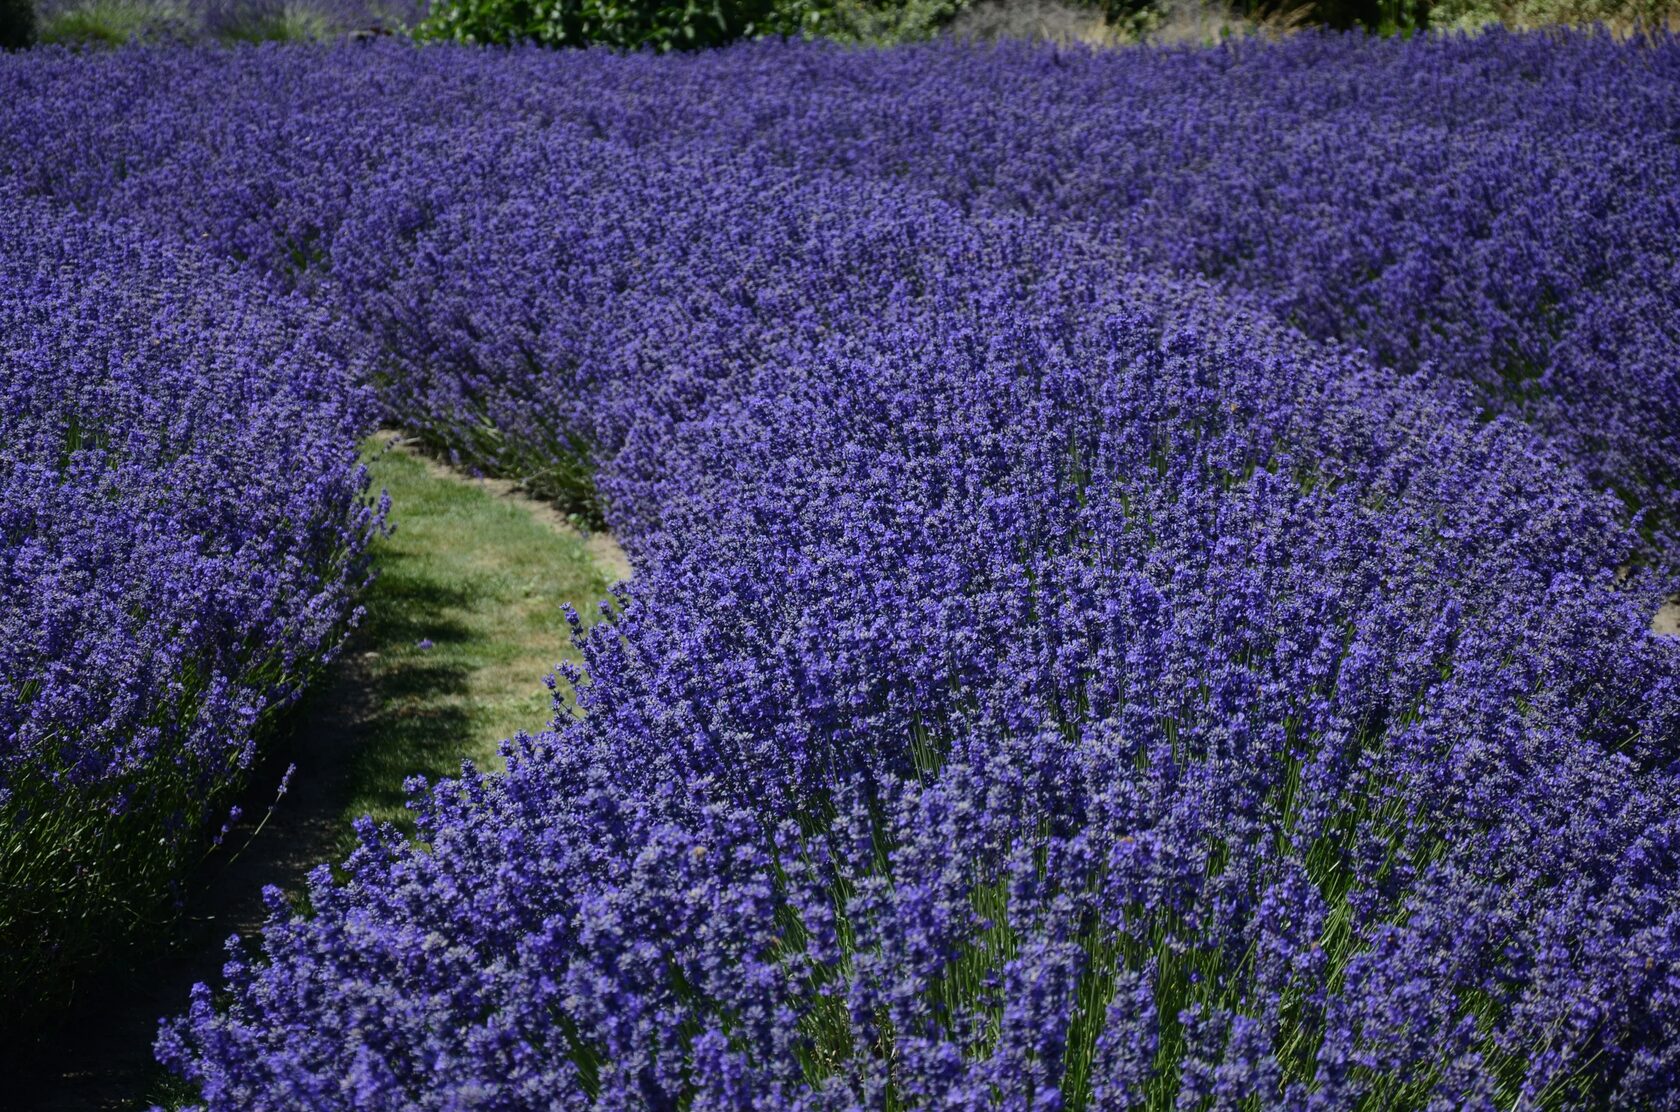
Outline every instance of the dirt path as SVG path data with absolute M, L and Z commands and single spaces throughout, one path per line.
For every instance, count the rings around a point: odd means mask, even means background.
M 389 432 L 370 440 L 375 486 L 391 489 L 397 533 L 375 550 L 382 576 L 367 598 L 369 614 L 325 679 L 294 715 L 255 773 L 243 807 L 245 817 L 192 883 L 186 912 L 167 952 L 128 962 L 83 988 L 75 1013 L 36 1044 L 0 1051 L 0 1109 L 86 1112 L 143 1107 L 170 1092 L 150 1053 L 159 1017 L 180 1012 L 195 981 L 216 981 L 229 934 L 251 935 L 263 922 L 262 890 L 268 885 L 299 892 L 310 868 L 343 855 L 350 818 L 365 812 L 400 821 L 401 781 L 411 772 L 446 776 L 465 758 L 493 764 L 495 742 L 519 728 L 541 728 L 548 714 L 543 674 L 568 652 L 559 603 L 572 602 L 582 612 L 631 569 L 620 548 L 604 533 L 583 538 L 561 514 L 520 494 L 510 483 L 465 477 L 411 451 Z M 295 769 L 285 796 L 276 802 L 277 787 L 291 764 Z

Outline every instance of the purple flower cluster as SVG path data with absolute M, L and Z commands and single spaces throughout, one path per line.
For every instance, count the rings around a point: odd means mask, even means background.
M 342 874 L 315 873 L 305 916 L 276 899 L 259 955 L 233 945 L 222 991 L 201 987 L 158 1051 L 215 1108 L 1680 1107 L 1680 647 L 1648 631 L 1680 564 L 1672 502 L 1680 452 L 1680 321 L 1672 312 L 1680 191 L 1680 44 L 1496 35 L 1399 43 L 1314 35 L 1279 47 L 1111 54 L 943 46 L 877 53 L 775 43 L 686 58 L 443 49 L 38 55 L 1 65 L 0 171 L 26 190 L 228 258 L 345 328 L 389 419 L 615 527 L 639 574 L 580 643 L 588 665 L 548 732 L 508 743 L 508 773 L 416 787 L 420 843 L 368 826 Z
M 201 845 L 253 755 L 259 733 L 338 644 L 366 575 L 364 548 L 376 521 L 353 445 L 368 408 L 324 338 L 334 332 L 303 302 L 277 296 L 187 248 L 139 242 L 8 193 L 0 194 L 0 688 L 0 970 L 8 989 L 0 1019 L 10 1022 L 150 918 Z
M 1485 413 L 1518 413 L 1641 511 L 1669 515 L 1680 470 L 1680 382 L 1671 307 L 1680 291 L 1671 244 L 1680 227 L 1673 200 L 1680 185 L 1680 52 L 1671 40 L 1632 50 L 1604 35 L 1526 36 L 1500 33 L 1399 42 L 1314 34 L 1280 45 L 1109 53 L 1004 45 L 984 50 L 935 45 L 872 53 L 761 42 L 672 60 L 597 52 L 275 51 L 253 68 L 246 57 L 137 52 L 91 67 L 69 56 L 32 58 L 26 104 L 0 125 L 0 146 L 30 186 L 82 204 L 98 204 L 288 274 L 329 254 L 392 267 L 394 250 L 470 192 L 510 200 L 514 172 L 564 169 L 528 150 L 530 139 L 672 152 L 722 164 L 836 170 L 943 198 L 965 212 L 1026 213 L 1131 265 L 1208 279 L 1315 337 L 1347 340 L 1386 362 L 1471 391 Z M 469 392 L 474 421 L 452 416 L 450 396 L 404 409 L 459 450 L 536 471 L 519 444 L 556 438 L 485 435 L 481 412 L 528 424 L 522 384 L 489 382 L 473 367 L 428 366 L 428 389 Z M 469 328 L 405 320 L 400 342 L 506 343 L 487 299 L 458 308 Z M 573 178 L 543 183 L 544 219 L 566 221 L 540 248 L 551 256 L 582 185 Z

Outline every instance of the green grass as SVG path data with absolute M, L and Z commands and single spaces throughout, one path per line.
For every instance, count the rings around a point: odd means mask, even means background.
M 39 32 L 39 42 L 72 46 L 120 46 L 134 40 L 166 41 L 189 36 L 191 21 L 176 5 L 165 3 L 144 3 L 137 0 L 87 0 L 75 6 L 60 11 L 43 20 Z
M 329 40 L 333 35 L 333 26 L 325 16 L 296 5 L 288 5 L 276 15 L 249 15 L 229 25 L 218 37 L 223 41 L 233 43 L 297 42 L 319 42 Z
M 560 660 L 577 660 L 561 606 L 570 602 L 588 622 L 599 614 L 598 603 L 626 569 L 603 557 L 599 537 L 593 544 L 523 501 L 443 472 L 437 465 L 400 447 L 386 451 L 381 436 L 365 444 L 373 489 L 389 491 L 394 532 L 374 546 L 378 578 L 366 597 L 367 616 L 348 648 L 363 707 L 349 764 L 350 796 L 343 825 L 364 814 L 408 828 L 403 781 L 415 773 L 433 779 L 457 773 L 464 758 L 484 768 L 500 768 L 498 743 L 518 730 L 541 730 L 552 717 L 551 696 L 543 681 Z
M 396 434 L 379 434 L 362 445 L 373 491 L 390 493 L 392 535 L 377 539 L 372 550 L 378 577 L 362 599 L 367 614 L 337 661 L 283 729 L 254 782 L 271 785 L 294 760 L 300 777 L 263 830 L 244 844 L 229 876 L 195 905 L 201 928 L 184 946 L 196 956 L 220 954 L 220 940 L 232 929 L 251 936 L 260 928 L 259 910 L 246 898 L 262 882 L 281 886 L 301 909 L 308 906 L 301 879 L 320 860 L 342 861 L 355 844 L 353 821 L 366 814 L 413 834 L 403 783 L 416 774 L 433 781 L 459 772 L 463 759 L 487 769 L 500 768 L 499 741 L 519 731 L 544 729 L 554 713 L 544 678 L 563 660 L 578 661 L 561 606 L 571 602 L 586 622 L 599 617 L 598 603 L 630 569 L 604 534 L 586 540 L 557 509 L 506 493 L 509 484 L 468 480 L 405 447 L 387 448 Z M 142 1053 L 139 1062 L 112 1068 L 104 1089 L 114 1093 L 143 1092 L 139 1107 L 181 1108 L 202 1100 L 192 1086 L 168 1077 Z M 176 1007 L 193 979 L 214 979 L 214 963 L 153 994 Z M 143 1029 L 153 1027 L 157 1010 L 143 1011 Z M 144 1036 L 112 1045 L 144 1048 Z

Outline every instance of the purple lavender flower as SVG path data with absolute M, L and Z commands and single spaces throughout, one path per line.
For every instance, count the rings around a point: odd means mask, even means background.
M 304 917 L 275 899 L 259 956 L 236 947 L 219 992 L 202 985 L 157 1051 L 213 1107 L 1194 1107 L 1680 1107 L 1680 650 L 1648 629 L 1680 569 L 1675 234 L 1680 228 L 1680 44 L 1497 34 L 1394 42 L 1324 35 L 1205 51 L 1085 52 L 943 44 L 875 54 L 779 42 L 684 58 L 434 48 L 27 56 L 1 62 L 0 167 L 11 187 L 110 222 L 151 249 L 221 256 L 245 295 L 308 314 L 393 420 L 437 449 L 610 523 L 639 569 L 605 624 L 577 634 L 588 664 L 549 732 L 508 742 L 506 775 L 469 774 L 421 793 L 417 846 L 367 822 L 341 880 L 317 870 Z M 252 388 L 334 414 L 347 384 L 304 376 L 301 393 Z M 130 750 L 173 754 L 176 737 L 135 730 Z M 31 514 L 75 522 L 66 506 L 32 493 Z M 262 704 L 217 691 L 224 722 Z
M 0 407 L 6 415 L 0 455 L 0 776 L 3 785 L 0 924 L 6 989 L 0 1025 L 60 1000 L 77 973 L 167 903 L 205 838 L 219 844 L 238 815 L 214 831 L 250 764 L 257 739 L 342 637 L 366 570 L 364 550 L 376 522 L 354 452 L 354 434 L 366 419 L 360 391 L 312 336 L 320 316 L 207 259 L 191 245 L 147 242 L 7 192 L 0 200 Z

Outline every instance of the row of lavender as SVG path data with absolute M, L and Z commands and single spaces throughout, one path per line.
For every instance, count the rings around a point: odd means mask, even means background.
M 1680 481 L 1680 358 L 1670 308 L 1680 297 L 1680 207 L 1680 53 L 1670 41 L 1632 51 L 1603 36 L 1492 36 L 1406 43 L 1314 35 L 1274 48 L 1109 54 L 1003 47 L 991 52 L 926 46 L 860 58 L 844 50 L 762 44 L 674 59 L 530 53 L 472 58 L 432 51 L 329 62 L 337 86 L 312 83 L 310 62 L 275 60 L 251 73 L 241 61 L 154 57 L 15 122 L 21 137 L 43 124 L 77 141 L 36 151 L 24 162 L 28 180 L 60 197 L 144 213 L 268 269 L 293 270 L 338 234 L 352 190 L 382 236 L 411 235 L 455 190 L 495 186 L 492 159 L 518 156 L 524 137 L 561 123 L 638 148 L 676 143 L 705 157 L 838 170 L 931 192 L 962 209 L 1027 213 L 1134 265 L 1214 280 L 1312 336 L 1358 343 L 1380 361 L 1470 389 L 1485 412 L 1519 414 L 1631 505 L 1664 516 Z M 568 461 L 507 457 L 553 439 L 548 433 L 489 441 L 442 404 L 406 412 L 461 451 L 538 476 L 552 469 L 554 494 L 578 485 Z M 531 421 L 527 382 L 476 382 L 445 366 L 424 371 L 516 424 Z M 457 140 L 456 123 L 481 113 L 483 154 L 467 184 L 427 175 L 424 162 Z M 181 174 L 191 179 L 189 214 L 170 197 Z M 155 97 L 150 114 L 135 111 L 131 98 Z M 202 102 L 172 93 L 183 86 L 204 91 Z
M 143 242 L 6 191 L 0 199 L 0 658 L 0 981 L 6 985 L 0 1027 L 17 1035 L 65 997 L 93 963 L 169 918 L 169 902 L 254 758 L 259 733 L 338 644 L 366 571 L 363 553 L 374 522 L 352 435 L 369 411 L 342 369 L 342 354 L 321 343 L 326 323 L 301 301 L 287 302 L 185 248 Z
M 447 787 L 425 832 L 432 853 L 370 847 L 347 888 L 312 892 L 317 918 L 275 929 L 267 969 L 236 969 L 237 1005 L 223 1017 L 207 996 L 167 1048 L 220 1102 L 527 1104 L 543 1093 L 638 1107 L 691 1095 L 700 1105 L 1069 1102 L 1111 1106 L 1212 1096 L 1399 1104 L 1493 1098 L 1653 1099 L 1670 1091 L 1674 1029 L 1673 652 L 1643 635 L 1655 595 L 1616 592 L 1610 578 L 1634 544 L 1608 505 L 1518 430 L 1427 402 L 1196 293 L 1133 282 L 1026 220 L 964 218 L 943 203 L 844 178 L 634 154 L 562 132 L 509 167 L 510 193 L 536 181 L 533 199 L 443 212 L 416 247 L 475 285 L 477 320 L 510 322 L 501 337 L 423 310 L 443 340 L 409 351 L 481 374 L 523 372 L 518 306 L 534 300 L 560 328 L 585 321 L 577 365 L 593 368 L 602 485 L 649 571 L 628 614 L 591 646 L 586 720 L 524 749 L 509 780 Z M 465 253 L 522 263 L 468 269 Z
M 436 441 L 587 509 L 597 492 L 644 572 L 616 622 L 587 638 L 586 716 L 514 746 L 508 776 L 444 784 L 425 805 L 425 853 L 369 831 L 345 885 L 317 876 L 308 919 L 277 909 L 262 961 L 236 960 L 224 999 L 205 991 L 160 1048 L 219 1107 L 1126 1105 L 1584 1104 L 1673 1102 L 1680 1061 L 1676 651 L 1645 631 L 1665 581 L 1640 561 L 1675 549 L 1595 483 L 1648 503 L 1667 489 L 1672 417 L 1674 320 L 1656 311 L 1675 199 L 1669 116 L 1650 114 L 1591 146 L 1616 88 L 1639 100 L 1674 71 L 1674 47 L 1500 38 L 1399 47 L 1320 39 L 1273 51 L 1092 57 L 937 50 L 875 56 L 767 46 L 696 60 L 425 51 L 127 54 L 92 67 L 45 55 L 7 73 L 16 111 L 0 153 L 25 187 L 226 253 L 360 328 L 384 350 L 374 379 L 389 410 Z M 1621 287 L 1547 288 L 1548 338 L 1522 391 L 1437 336 L 1529 336 L 1524 276 L 1590 272 L 1595 234 L 1638 261 Z M 1312 197 L 1272 196 L 1273 265 L 1244 271 L 1240 218 L 1194 223 L 1196 183 L 1281 180 Z M 1513 247 L 1553 225 L 1504 222 L 1507 201 L 1577 195 L 1534 170 L 1605 174 L 1617 141 L 1647 154 L 1607 195 L 1547 217 L 1583 230 Z M 1421 217 L 1374 231 L 1386 254 L 1341 256 L 1323 238 L 1434 210 L 1461 189 L 1459 254 Z M 1457 159 L 1415 151 L 1415 119 L 1456 108 L 1472 119 Z M 1353 111 L 1401 63 L 1427 76 L 1385 114 Z M 1401 366 L 1394 373 L 1272 322 L 1281 311 L 1309 331 L 1361 340 Z M 1398 164 L 1388 193 L 1328 198 L 1323 191 Z M 1288 308 L 1285 287 L 1356 312 L 1318 322 Z M 1505 90 L 1520 79 L 1560 123 L 1539 131 Z M 1143 121 L 1110 149 L 1108 105 L 1131 96 Z M 1500 192 L 1471 172 L 1534 148 Z M 1051 114 L 1048 137 L 1012 117 L 1018 99 Z M 1442 75 L 1481 83 L 1462 103 Z
M 612 83 L 625 110 L 578 105 L 582 118 L 633 143 L 657 143 L 674 130 L 757 150 L 778 163 L 831 166 L 928 189 L 962 207 L 1028 212 L 1100 243 L 1129 264 L 1164 268 L 1256 295 L 1276 316 L 1312 336 L 1358 343 L 1381 362 L 1468 383 L 1487 412 L 1519 414 L 1631 503 L 1656 511 L 1673 503 L 1680 478 L 1680 361 L 1671 306 L 1680 300 L 1680 145 L 1680 51 L 1671 39 L 1650 50 L 1627 51 L 1606 35 L 1565 39 L 1498 35 L 1394 44 L 1375 39 L 1311 36 L 1274 49 L 1114 55 L 1013 50 L 987 55 L 941 50 L 905 51 L 858 68 L 843 53 L 808 51 L 794 66 L 773 49 L 695 59 L 682 76 L 650 66 L 605 66 L 588 80 Z

